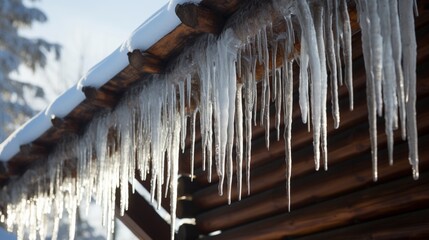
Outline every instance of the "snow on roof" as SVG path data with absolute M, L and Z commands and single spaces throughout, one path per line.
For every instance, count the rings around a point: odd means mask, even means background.
M 177 27 L 181 23 L 175 12 L 175 5 L 187 2 L 191 2 L 198 3 L 202 0 L 171 0 L 155 13 L 133 32 L 129 38 L 112 53 L 88 71 L 79 82 L 71 87 L 57 98 L 44 110 L 40 112 L 15 131 L 4 141 L 0 145 L 0 162 L 6 162 L 19 152 L 20 146 L 30 143 L 35 140 L 52 127 L 51 119 L 55 116 L 63 118 L 86 99 L 81 90 L 83 86 L 89 86 L 99 88 L 107 82 L 128 65 L 128 60 L 127 53 L 135 49 L 145 50 L 149 48 L 166 35 Z

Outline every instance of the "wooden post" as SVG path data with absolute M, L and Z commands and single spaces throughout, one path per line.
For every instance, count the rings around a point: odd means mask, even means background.
M 190 176 L 182 175 L 178 180 L 178 187 L 177 210 L 176 212 L 177 218 L 194 218 L 198 211 L 197 211 L 192 200 L 192 193 L 199 187 L 193 181 L 192 183 Z M 179 240 L 192 239 L 196 239 L 199 234 L 195 224 L 184 224 L 180 226 L 179 231 L 176 237 Z

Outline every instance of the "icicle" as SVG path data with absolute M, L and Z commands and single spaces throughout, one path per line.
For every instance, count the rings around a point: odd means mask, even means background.
M 247 73 L 244 84 L 245 94 L 244 103 L 245 101 L 245 109 L 244 113 L 245 121 L 245 139 L 246 145 L 245 149 L 246 169 L 246 180 L 247 190 L 248 196 L 250 193 L 250 174 L 251 152 L 251 148 L 252 142 L 251 144 L 252 134 L 252 120 L 255 103 L 257 93 L 256 88 L 255 72 L 256 64 L 256 59 L 250 56 L 248 60 L 245 65 L 244 64 Z
M 179 143 L 181 128 L 181 123 L 177 120 L 180 119 L 176 117 L 176 121 L 172 123 L 174 124 L 172 135 L 172 157 L 171 168 L 170 172 L 172 173 L 170 184 L 170 207 L 171 235 L 171 239 L 174 239 L 175 232 L 176 218 L 177 196 L 178 179 L 179 159 Z
M 270 71 L 269 58 L 270 60 L 268 45 L 267 28 L 271 29 L 271 26 L 266 26 L 263 28 L 262 35 L 262 44 L 263 52 L 264 68 L 263 87 L 262 92 L 263 90 L 262 98 L 264 98 L 264 100 L 260 103 L 262 104 L 266 103 L 264 107 L 265 111 L 261 112 L 261 119 L 263 116 L 264 120 L 262 121 L 261 121 L 265 127 L 265 138 L 266 148 L 269 149 L 270 141 L 270 102 L 271 96 L 270 98 L 271 93 L 270 88 L 270 82 L 269 75 Z
M 324 30 L 324 8 L 321 6 L 314 6 L 314 18 L 316 34 L 317 41 L 319 54 L 320 58 L 320 70 L 321 68 L 320 83 L 321 87 L 320 91 L 321 97 L 320 95 L 321 100 L 320 104 L 321 118 L 321 147 L 322 157 L 324 165 L 324 169 L 327 170 L 328 166 L 327 147 L 327 119 L 326 112 L 327 90 L 327 71 L 325 53 L 325 45 L 323 32 Z
M 399 109 L 400 122 L 401 134 L 403 140 L 407 139 L 406 138 L 406 114 L 404 84 L 404 79 L 402 65 L 401 66 L 402 58 L 401 31 L 399 23 L 398 5 L 397 1 L 390 1 L 390 22 L 392 37 L 391 35 L 392 47 L 392 54 L 395 67 L 396 82 L 397 90 L 396 89 Z
M 185 150 L 186 144 L 185 142 L 186 138 L 186 131 L 187 118 L 185 112 L 186 107 L 185 104 L 185 98 L 186 100 L 185 92 L 185 88 L 184 81 L 183 83 L 182 81 L 178 83 L 179 89 L 180 105 L 181 123 L 182 127 L 181 136 L 181 144 L 182 154 Z
M 277 141 L 281 140 L 280 139 L 280 130 L 281 118 L 282 100 L 281 98 L 282 94 L 282 87 L 277 85 L 280 85 L 280 80 L 278 79 L 277 78 L 276 82 L 276 86 L 274 91 L 278 97 L 276 97 L 275 102 L 276 115 L 275 120 L 277 135 Z M 278 74 L 281 74 L 281 70 L 275 72 L 276 76 Z
M 320 166 L 320 145 L 321 123 L 321 109 L 322 99 L 321 72 L 320 59 L 315 30 L 313 21 L 309 7 L 306 1 L 297 1 L 297 16 L 299 20 L 301 27 L 302 33 L 304 37 L 304 41 L 308 48 L 309 61 L 311 77 L 311 92 L 310 96 L 312 113 L 311 116 L 313 128 L 313 143 L 314 149 L 315 167 L 317 171 Z
M 189 74 L 187 74 L 186 78 L 186 82 L 187 98 L 187 104 L 190 109 L 191 105 L 191 101 L 192 93 L 191 94 L 192 89 L 191 85 L 192 81 L 191 75 Z
M 290 196 L 290 192 L 291 187 L 290 183 L 291 179 L 292 164 L 291 153 L 291 140 L 292 118 L 293 96 L 293 74 L 292 76 L 293 62 L 291 61 L 284 61 L 283 72 L 284 70 L 283 77 L 283 93 L 284 91 L 283 97 L 284 105 L 283 103 L 284 109 L 284 119 L 285 131 L 284 133 L 286 157 L 285 155 L 286 165 L 287 192 L 288 204 L 288 211 L 290 211 L 290 202 L 291 204 Z
M 299 86 L 299 103 L 301 111 L 302 122 L 307 124 L 308 116 L 309 104 L 308 83 L 308 63 L 307 44 L 305 40 L 304 42 L 304 37 L 305 36 L 301 35 L 301 44 L 300 65 Z
M 383 39 L 383 68 L 384 72 L 383 81 L 383 101 L 385 105 L 384 111 L 385 119 L 385 131 L 387 136 L 388 142 L 388 154 L 389 162 L 392 166 L 393 162 L 393 151 L 394 139 L 393 131 L 397 126 L 397 113 L 396 82 L 396 78 L 392 52 L 391 34 L 390 11 L 389 2 L 385 0 L 379 2 L 380 5 L 379 10 L 379 14 L 383 20 L 381 23 L 381 31 Z
M 332 20 L 333 16 L 333 4 L 332 0 L 327 0 L 325 10 L 326 8 L 325 21 L 326 21 L 325 28 L 326 49 L 327 55 L 326 53 L 327 61 L 327 66 L 329 67 L 330 73 L 331 100 L 332 108 L 332 112 L 334 123 L 334 128 L 339 128 L 340 119 L 338 97 L 338 89 L 337 64 L 337 60 L 334 42 L 334 34 L 332 28 L 333 24 Z
M 243 99 L 242 94 L 242 84 L 238 84 L 237 86 L 236 103 L 236 121 L 235 125 L 236 139 L 235 143 L 236 149 L 236 163 L 237 183 L 238 189 L 237 187 L 238 195 L 238 200 L 241 200 L 242 186 L 242 180 L 243 158 L 243 110 L 242 103 Z
M 352 75 L 353 74 L 352 67 L 352 35 L 350 23 L 349 13 L 347 8 L 347 4 L 346 0 L 341 0 L 339 7 L 340 8 L 340 12 L 342 23 L 342 27 L 343 49 L 343 57 L 345 65 L 345 73 L 344 77 L 346 86 L 349 92 L 349 106 L 350 110 L 353 110 L 354 104 L 353 84 Z
M 340 5 L 339 0 L 333 0 L 333 6 L 334 4 L 333 11 L 333 21 L 334 39 L 335 53 L 337 70 L 336 77 L 337 75 L 339 85 L 341 86 L 343 85 L 343 81 L 342 66 L 340 54 L 341 37 L 342 31 L 341 33 L 340 23 L 341 19 L 339 11 L 340 9 Z
M 365 0 L 361 0 L 357 2 L 357 6 L 359 17 L 362 35 L 362 45 L 365 64 L 367 83 L 366 91 L 367 95 L 368 116 L 369 120 L 369 126 L 371 146 L 372 159 L 373 171 L 373 178 L 375 182 L 378 178 L 377 161 L 377 97 L 376 99 L 377 93 L 375 79 L 371 76 L 375 76 L 373 72 L 372 64 L 373 66 L 373 58 L 370 54 L 377 54 L 372 51 L 372 43 L 370 39 L 371 34 L 370 25 L 370 18 L 368 10 L 367 1 Z
M 406 106 L 407 122 L 406 120 L 408 137 L 409 155 L 409 161 L 412 166 L 414 179 L 418 179 L 419 175 L 418 164 L 418 142 L 416 118 L 416 109 L 415 105 L 416 99 L 416 65 L 417 51 L 416 40 L 414 31 L 413 2 L 411 1 L 399 1 L 399 17 L 401 30 L 403 34 L 401 39 L 403 48 L 403 67 L 404 73 Z
M 281 100 L 276 99 L 278 98 L 276 97 L 281 98 L 281 87 L 278 86 L 278 77 L 277 75 L 279 71 L 277 69 L 277 55 L 278 43 L 276 39 L 272 44 L 272 50 L 271 54 L 272 58 L 272 82 L 273 80 L 272 89 L 272 99 L 275 103 L 276 115 L 275 122 L 277 137 L 277 141 L 281 140 L 280 139 L 280 124 Z
M 190 163 L 191 177 L 191 181 L 193 181 L 194 175 L 194 168 L 195 142 L 195 133 L 196 117 L 197 111 L 193 111 L 192 113 L 191 124 L 191 143 L 190 158 L 191 156 Z
M 377 11 L 378 7 L 377 1 L 367 1 L 367 5 L 369 21 L 369 38 L 371 49 L 371 71 L 374 77 L 374 86 L 376 102 L 377 112 L 380 117 L 382 114 L 382 97 L 383 61 L 383 40 L 381 34 L 380 18 Z

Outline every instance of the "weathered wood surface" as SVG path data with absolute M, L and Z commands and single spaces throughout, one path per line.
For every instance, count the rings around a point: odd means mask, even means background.
M 116 214 L 119 220 L 120 220 L 140 239 L 170 239 L 170 225 L 162 219 L 151 205 L 147 202 L 137 193 L 132 194 L 132 188 L 130 184 L 129 189 L 130 196 L 129 197 L 129 205 L 128 209 L 122 217 L 118 212 Z M 119 192 L 121 191 L 117 191 L 117 197 L 116 195 L 117 203 L 117 209 L 119 209 Z
M 212 237 L 208 237 L 205 239 L 244 239 L 248 240 L 261 239 L 281 239 L 285 237 L 294 237 L 327 230 L 344 226 L 357 222 L 363 222 L 384 217 L 426 208 L 429 200 L 429 172 L 421 174 L 420 181 L 414 181 L 410 176 L 384 184 L 379 185 L 336 198 L 287 213 L 284 213 L 255 222 L 222 232 L 222 234 Z
M 387 181 L 400 177 L 410 177 L 411 172 L 408 160 L 408 149 L 405 143 L 401 143 L 395 147 L 395 162 L 393 166 L 388 165 L 387 149 L 380 149 L 379 160 L 379 166 L 380 180 L 376 183 L 373 182 L 372 174 L 371 159 L 370 153 L 353 157 L 331 167 L 328 172 L 323 171 L 313 172 L 301 177 L 293 178 L 291 195 L 291 208 L 293 212 L 300 208 L 367 187 L 374 186 Z M 259 194 L 253 194 L 249 197 L 239 202 L 236 202 L 229 206 L 225 205 L 202 213 L 196 217 L 199 229 L 204 232 L 210 232 L 216 230 L 229 228 L 269 216 L 288 211 L 288 206 L 285 183 L 281 183 L 266 188 L 265 191 Z M 429 144 L 429 135 L 421 137 L 420 142 L 421 152 L 420 166 L 422 171 L 429 169 L 429 150 L 423 147 Z M 270 172 L 266 172 L 265 179 L 270 177 Z M 306 161 L 304 164 L 313 165 L 311 162 Z
M 429 209 L 386 218 L 361 224 L 352 225 L 352 226 L 344 228 L 336 229 L 323 233 L 316 234 L 300 238 L 295 238 L 298 240 L 318 240 L 322 239 L 337 240 L 345 240 L 343 239 L 354 240 L 370 239 L 372 240 L 415 239 L 429 239 Z
M 178 16 L 182 23 L 189 27 L 205 33 L 219 34 L 222 30 L 225 22 L 223 16 L 205 7 L 192 3 L 186 3 L 182 4 L 178 4 L 175 9 L 176 15 Z

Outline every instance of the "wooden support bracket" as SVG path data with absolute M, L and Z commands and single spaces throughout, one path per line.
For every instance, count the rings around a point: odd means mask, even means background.
M 131 66 L 140 73 L 144 73 L 155 74 L 161 73 L 164 67 L 164 65 L 163 61 L 159 58 L 151 54 L 146 52 L 142 52 L 141 50 L 137 49 L 136 49 L 126 55 L 128 55 L 128 59 Z
M 48 150 L 46 147 L 30 143 L 30 144 L 21 145 L 20 148 L 20 153 L 24 155 L 47 155 L 49 151 Z
M 86 86 L 82 88 L 82 91 L 87 99 L 91 100 L 91 103 L 99 107 L 111 109 L 115 107 L 119 100 L 119 99 L 116 95 L 108 93 L 102 90 L 93 87 Z
M 176 14 L 180 20 L 183 24 L 196 30 L 201 32 L 206 33 L 220 34 L 223 29 L 225 21 L 224 17 L 208 8 L 191 3 L 186 3 L 184 4 L 178 4 L 175 9 Z
M 61 130 L 65 132 L 75 133 L 79 132 L 79 128 L 78 124 L 75 123 L 77 122 L 65 120 L 64 118 L 61 118 L 54 116 L 51 118 L 51 122 L 54 128 Z

